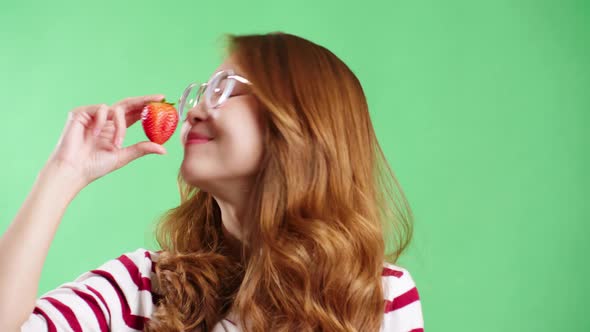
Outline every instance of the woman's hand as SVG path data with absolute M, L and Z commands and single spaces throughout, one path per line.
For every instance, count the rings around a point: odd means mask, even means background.
M 87 185 L 93 181 L 105 175 L 126 165 L 139 157 L 152 153 L 165 154 L 166 150 L 162 145 L 147 141 L 143 141 L 122 149 L 122 144 L 127 128 L 139 120 L 144 106 L 150 101 L 160 101 L 164 99 L 164 95 L 152 95 L 126 98 L 111 106 L 100 104 L 77 107 L 68 113 L 68 119 L 59 141 L 48 162 L 53 167 L 64 168 L 79 180 L 83 185 Z

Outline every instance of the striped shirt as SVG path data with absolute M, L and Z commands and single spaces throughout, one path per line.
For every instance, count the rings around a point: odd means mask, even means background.
M 159 253 L 140 248 L 107 262 L 98 268 L 84 273 L 74 280 L 44 294 L 37 300 L 34 310 L 21 328 L 21 332 L 42 331 L 54 332 L 59 331 L 96 331 L 104 332 L 108 331 L 127 332 L 142 331 L 145 323 L 149 320 L 154 309 L 156 294 L 152 294 L 152 289 L 157 290 L 154 266 Z M 384 316 L 380 332 L 422 332 L 424 327 L 420 299 L 414 282 L 408 271 L 396 265 L 384 263 L 382 282 L 384 289 Z M 213 328 L 212 332 L 241 332 L 237 318 L 230 313 Z

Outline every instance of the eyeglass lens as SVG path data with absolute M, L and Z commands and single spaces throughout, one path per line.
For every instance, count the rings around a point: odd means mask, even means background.
M 229 97 L 236 83 L 233 79 L 227 78 L 230 74 L 226 72 L 221 72 L 217 74 L 205 85 L 192 84 L 187 90 L 184 95 L 184 104 L 181 99 L 180 105 L 183 109 L 178 111 L 182 114 L 199 105 L 204 96 L 205 105 L 209 108 L 217 108 Z

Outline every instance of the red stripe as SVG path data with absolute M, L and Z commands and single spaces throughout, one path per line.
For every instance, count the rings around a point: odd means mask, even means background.
M 108 325 L 105 317 L 96 299 L 92 295 L 78 290 L 73 288 L 71 288 L 73 292 L 86 302 L 89 307 L 90 307 L 94 314 L 98 324 L 101 332 L 108 332 Z
M 121 255 L 118 259 L 125 267 L 128 272 L 131 279 L 137 286 L 139 290 L 144 290 L 151 291 L 151 282 L 150 278 L 144 277 L 141 274 L 136 264 L 129 258 L 125 255 Z
M 151 272 L 154 273 L 155 273 L 155 266 L 154 262 L 151 257 L 151 255 L 149 251 L 145 251 L 145 258 L 146 256 L 149 260 L 150 258 L 151 264 Z
M 399 278 L 403 275 L 403 271 L 396 270 L 389 268 L 385 267 L 382 272 L 382 276 L 394 276 Z
M 46 300 L 54 306 L 64 317 L 74 332 L 82 332 L 82 329 L 72 309 L 58 300 L 54 298 L 47 296 L 49 297 L 43 297 L 42 299 Z
M 385 313 L 387 313 L 404 307 L 414 302 L 419 300 L 419 295 L 416 287 L 415 287 L 395 298 L 391 301 L 385 299 Z
M 42 316 L 43 316 L 46 321 L 48 326 L 48 332 L 57 332 L 56 326 L 46 313 L 41 309 L 39 307 L 35 307 L 34 311 L 33 312 L 34 314 L 38 314 Z
M 86 287 L 87 288 L 97 296 L 107 310 L 110 318 L 111 316 L 111 314 L 110 309 L 102 295 L 95 289 L 92 287 L 88 285 L 85 285 Z
M 413 329 L 408 332 L 424 332 L 424 329 L 422 328 L 415 328 L 417 329 Z
M 143 330 L 144 322 L 144 317 L 131 314 L 131 311 L 126 298 L 125 297 L 122 290 L 116 281 L 116 279 L 108 272 L 101 270 L 92 270 L 91 272 L 101 276 L 105 278 L 111 285 L 117 294 L 121 306 L 122 312 L 121 311 L 123 321 L 125 322 L 128 327 L 139 330 Z

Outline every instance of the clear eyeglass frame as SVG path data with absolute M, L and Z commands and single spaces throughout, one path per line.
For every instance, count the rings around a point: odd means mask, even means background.
M 230 97 L 233 90 L 237 83 L 238 82 L 249 85 L 253 84 L 245 78 L 237 74 L 231 69 L 225 69 L 214 74 L 207 83 L 200 84 L 196 82 L 189 84 L 185 89 L 178 102 L 178 110 L 180 118 L 182 120 L 183 113 L 197 106 L 203 97 L 204 95 L 204 99 L 207 110 L 214 109 L 218 109 Z M 195 95 L 191 95 L 197 85 L 200 85 Z

